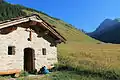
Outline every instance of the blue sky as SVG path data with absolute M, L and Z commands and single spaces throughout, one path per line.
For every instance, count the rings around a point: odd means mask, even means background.
M 24 5 L 24 6 L 36 9 L 40 11 L 42 11 L 54 17 L 60 18 L 61 19 L 73 25 L 79 29 L 83 29 L 88 32 L 94 31 L 104 19 L 109 18 L 113 19 L 115 18 L 119 18 L 120 16 L 120 0 L 5 0 L 11 3 Z

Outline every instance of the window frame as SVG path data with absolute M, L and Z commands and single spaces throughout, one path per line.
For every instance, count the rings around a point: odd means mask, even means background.
M 47 51 L 46 48 L 42 48 L 42 55 L 46 55 Z
M 17 47 L 13 46 L 8 46 L 8 55 L 15 55 L 16 51 L 15 53 L 15 48 Z

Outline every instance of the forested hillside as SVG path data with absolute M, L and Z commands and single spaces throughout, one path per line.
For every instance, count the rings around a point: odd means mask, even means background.
M 40 11 L 39 11 L 29 8 L 19 5 L 11 4 L 7 2 L 3 1 L 0 1 L 0 20 L 3 20 L 1 21 L 5 20 L 18 17 L 22 16 L 26 16 L 27 14 L 23 11 L 21 10 L 24 9 L 25 9 L 29 11 L 34 12 L 40 13 L 55 19 L 58 19 L 53 17 L 52 17 Z
M 39 11 L 29 8 L 19 5 L 12 4 L 4 1 L 0 3 L 0 19 L 1 21 L 6 20 L 13 18 L 24 16 L 35 13 L 39 15 L 40 15 L 40 17 L 47 21 L 49 23 L 54 26 L 56 26 L 56 30 L 58 30 L 63 36 L 67 38 L 68 42 L 70 39 L 70 41 L 75 42 L 89 42 L 87 43 L 91 42 L 89 43 L 99 42 L 97 41 L 96 40 L 89 37 L 74 27 L 70 24 L 68 24 L 61 20 L 57 18 L 52 17 L 48 15 L 47 14 L 40 11 Z
M 72 25 L 65 22 L 57 18 L 52 17 L 40 11 L 39 11 L 29 8 L 20 5 L 16 5 L 5 2 L 4 2 L 0 4 L 0 20 L 6 20 L 12 18 L 29 15 L 34 13 L 39 15 L 39 16 L 50 24 L 54 26 L 57 31 L 67 39 L 66 43 L 65 44 L 61 44 L 57 46 L 58 48 L 58 60 L 59 64 L 55 67 L 58 67 L 57 72 L 53 72 L 45 77 L 46 78 L 42 80 L 45 80 L 85 80 L 120 80 L 120 58 L 120 45 L 106 44 L 97 44 L 101 42 L 99 41 L 98 41 L 86 35 Z M 24 80 L 23 76 L 20 80 Z M 36 80 L 37 80 L 37 78 L 33 79 Z M 4 80 L 5 79 L 0 79 L 0 80 Z M 38 79 L 40 79 L 39 77 Z
M 1 2 L 0 5 L 0 20 L 6 20 L 12 18 L 18 17 L 21 16 L 25 16 L 27 14 L 25 12 L 21 11 L 21 8 L 19 6 L 13 5 L 9 3 L 5 2 Z

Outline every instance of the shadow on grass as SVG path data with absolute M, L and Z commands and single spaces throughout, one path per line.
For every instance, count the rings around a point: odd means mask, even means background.
M 101 71 L 99 70 L 95 71 L 82 69 L 78 68 L 74 68 L 69 66 L 61 66 L 56 68 L 55 68 L 52 70 L 61 71 L 72 71 L 76 74 L 80 75 L 81 76 L 86 76 L 89 77 L 87 76 L 95 77 L 99 77 L 104 79 L 102 80 L 120 80 L 120 74 L 115 72 L 116 71 L 110 70 L 112 71 L 102 70 Z

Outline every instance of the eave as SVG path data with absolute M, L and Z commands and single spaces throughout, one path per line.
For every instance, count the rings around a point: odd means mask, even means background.
M 27 16 L 25 17 L 17 18 L 13 20 L 9 20 L 5 21 L 2 23 L 0 23 L 0 29 L 5 28 L 7 27 L 16 25 L 27 22 L 34 21 L 38 23 L 43 26 L 48 30 L 60 40 L 60 41 L 65 43 L 66 41 L 66 39 L 58 32 L 49 24 L 38 15 L 34 14 L 34 15 Z

